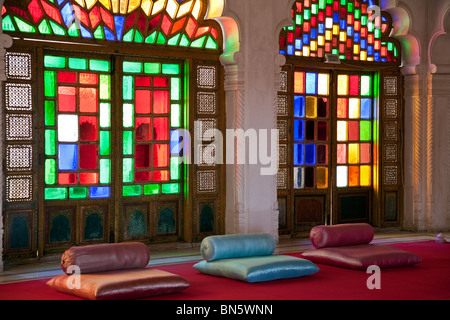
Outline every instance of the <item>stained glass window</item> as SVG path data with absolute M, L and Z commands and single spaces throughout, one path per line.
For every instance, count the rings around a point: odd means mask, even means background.
M 341 60 L 347 60 L 400 63 L 399 47 L 392 39 L 388 39 L 391 28 L 388 16 L 375 10 L 376 3 L 372 0 L 304 0 L 296 2 L 292 10 L 293 26 L 285 27 L 280 37 L 280 53 L 290 56 L 318 58 L 324 58 L 328 54 L 338 55 Z
M 33 34 L 38 37 L 52 35 L 86 39 L 128 42 L 185 47 L 213 50 L 219 49 L 219 31 L 214 27 L 200 23 L 204 2 L 200 0 L 29 0 L 17 1 L 6 1 L 6 3 L 2 8 L 2 19 L 3 30 L 9 32 L 19 32 Z M 24 3 L 19 6 L 16 2 Z

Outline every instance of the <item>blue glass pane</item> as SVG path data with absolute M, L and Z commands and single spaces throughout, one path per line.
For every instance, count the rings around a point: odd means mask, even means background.
M 347 36 L 352 37 L 353 35 L 353 28 L 352 26 L 348 26 L 347 29 Z
M 294 165 L 303 165 L 304 163 L 304 145 L 302 144 L 294 144 Z
M 109 30 L 110 29 L 105 26 L 104 27 L 105 38 L 108 40 L 113 41 L 115 40 L 115 36 L 113 32 Z
M 287 48 L 288 55 L 293 55 L 294 53 L 294 46 L 292 45 L 288 45 Z
M 361 48 L 361 49 L 365 50 L 367 46 L 367 40 L 363 39 L 361 41 L 361 46 L 360 44 Z
M 316 163 L 316 145 L 314 144 L 306 144 L 305 147 L 305 164 L 308 165 L 315 165 Z
M 317 29 L 311 29 L 310 33 L 311 35 L 311 39 L 317 39 Z
M 73 171 L 77 169 L 78 165 L 78 145 L 72 144 L 60 144 L 58 150 L 58 162 L 59 170 Z
M 294 140 L 299 141 L 303 141 L 304 139 L 304 120 L 294 120 Z
M 121 41 L 123 32 L 125 18 L 121 16 L 114 16 L 115 25 L 116 29 L 117 38 L 120 42 Z
M 317 74 L 315 73 L 306 73 L 306 93 L 309 94 L 317 94 Z
M 179 155 L 182 149 L 181 139 L 180 132 L 177 130 L 173 130 L 172 129 L 171 134 L 170 153 L 173 155 Z
M 334 13 L 333 16 L 333 23 L 339 23 L 339 13 Z
M 300 50 L 302 50 L 302 40 L 300 39 L 296 39 L 295 42 L 295 49 Z
M 308 45 L 310 41 L 309 34 L 304 34 L 303 37 L 303 43 L 306 45 Z
M 91 187 L 89 192 L 90 194 L 90 198 L 98 199 L 103 198 L 109 198 L 110 196 L 110 187 Z
M 360 41 L 360 33 L 354 33 L 354 42 L 357 43 Z
M 74 16 L 71 4 L 70 3 L 66 3 L 66 4 L 61 10 L 61 14 L 66 26 L 69 26 L 72 22 L 74 20 Z M 58 0 L 59 3 L 60 0 Z
M 371 99 L 361 99 L 361 107 L 360 105 L 361 110 L 360 111 L 361 115 L 361 119 L 371 119 Z
M 343 30 L 347 28 L 347 21 L 343 19 L 341 19 L 340 22 L 340 29 Z
M 305 97 L 303 96 L 294 96 L 294 117 L 304 118 L 305 116 Z
M 81 34 L 83 38 L 91 38 L 93 37 L 91 33 L 85 28 L 80 24 L 79 26 Z
M 319 34 L 324 34 L 325 32 L 325 24 L 323 23 L 319 23 L 318 26 L 318 30 Z
M 374 60 L 376 61 L 380 61 L 380 53 L 379 52 L 375 52 L 374 56 Z
M 367 53 L 370 57 L 371 56 L 374 54 L 374 47 L 372 46 L 368 46 Z

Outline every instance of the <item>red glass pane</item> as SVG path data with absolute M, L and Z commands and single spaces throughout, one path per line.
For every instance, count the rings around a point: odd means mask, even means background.
M 80 183 L 83 184 L 97 184 L 99 180 L 98 177 L 98 173 L 94 172 L 82 172 L 84 173 L 80 173 Z
M 149 87 L 151 84 L 151 77 L 143 76 L 137 76 L 135 79 L 135 85 L 138 87 Z
M 348 137 L 350 141 L 357 141 L 359 140 L 360 130 L 359 121 L 349 121 L 348 124 Z
M 79 21 L 81 21 L 84 25 L 89 26 L 89 17 L 87 13 L 82 9 L 78 6 L 77 5 L 73 5 L 73 9 L 76 17 L 77 17 Z
M 328 116 L 328 99 L 326 98 L 318 98 L 317 103 L 317 116 L 320 118 L 327 118 Z
M 76 102 L 76 89 L 75 87 L 71 87 L 59 86 L 58 89 L 58 107 L 59 111 L 64 112 L 75 112 Z
M 97 149 L 98 149 L 96 145 L 80 145 L 79 164 L 80 169 L 97 169 Z
M 137 144 L 135 147 L 135 167 L 138 168 L 149 168 L 150 166 L 150 145 L 146 144 Z
M 98 83 L 98 76 L 97 74 L 89 73 L 80 73 L 79 77 L 81 78 L 79 80 L 80 84 L 93 85 L 97 85 Z
M 164 114 L 169 112 L 169 92 L 167 91 L 154 91 L 153 94 L 154 95 L 153 112 L 156 114 Z
M 79 119 L 80 126 L 79 127 L 79 137 L 81 141 L 97 141 L 98 139 L 98 121 L 97 117 L 93 116 L 80 116 Z
M 58 9 L 55 8 L 43 0 L 41 0 L 41 3 L 43 8 L 47 15 L 57 22 L 57 23 L 62 24 L 62 20 Z
M 151 118 L 145 117 L 137 117 L 135 121 L 136 121 L 136 140 L 139 141 L 150 141 L 152 138 L 152 132 L 151 127 L 152 129 L 151 122 Z
M 96 6 L 95 5 L 89 14 L 89 17 L 91 22 L 92 28 L 96 28 L 99 23 L 100 23 L 101 19 L 98 7 Z
M 136 20 L 136 11 L 130 15 L 126 20 L 125 25 L 125 30 L 128 30 L 133 24 L 134 26 L 134 24 Z
M 140 14 L 138 20 L 138 26 L 139 28 L 142 33 L 145 33 L 145 29 L 147 21 L 146 17 L 144 15 Z
M 167 167 L 169 164 L 169 145 L 167 144 L 156 144 L 154 145 L 153 146 L 153 167 Z
M 167 170 L 161 170 L 159 171 L 154 171 L 153 174 L 153 180 L 156 181 L 168 181 L 169 179 L 169 171 Z
M 337 103 L 337 117 L 340 118 L 347 118 L 348 116 L 348 106 L 347 108 L 348 99 L 346 98 L 338 98 Z
M 58 176 L 58 183 L 62 185 L 65 184 L 73 184 L 77 183 L 77 174 L 75 173 L 59 173 Z
M 107 11 L 101 7 L 100 6 L 100 10 L 102 19 L 107 26 L 112 30 L 114 31 L 114 23 L 113 16 Z
M 36 23 L 40 20 L 43 15 L 42 9 L 40 7 L 37 0 L 32 0 L 28 6 L 28 9 L 35 23 Z
M 77 74 L 74 72 L 64 72 L 60 71 L 62 72 L 58 72 L 58 82 L 65 83 L 76 83 L 77 81 Z
M 79 101 L 79 106 L 80 112 L 93 113 L 97 112 L 98 108 L 98 92 L 97 88 L 80 88 Z
M 153 117 L 154 129 L 154 140 L 162 141 L 163 140 L 168 140 L 169 138 L 168 122 L 168 118 L 164 117 L 163 118 L 155 117 L 154 119 Z
M 162 15 L 158 15 L 158 16 L 152 19 L 149 24 L 149 29 L 148 27 L 149 32 L 159 25 L 160 20 L 161 16 Z
M 337 163 L 340 164 L 346 164 L 347 162 L 347 145 L 345 144 L 338 144 L 337 147 Z
M 168 87 L 169 85 L 169 80 L 168 78 L 156 77 L 152 80 L 154 81 L 154 86 L 157 87 Z
M 161 25 L 161 28 L 163 32 L 167 35 L 168 35 L 172 27 L 172 20 L 166 15 L 164 15 Z
M 318 123 L 318 130 L 317 137 L 319 141 L 327 141 L 328 139 L 328 123 L 326 122 L 321 121 L 319 122 Z
M 359 93 L 359 76 L 357 75 L 351 75 L 350 77 L 350 81 L 349 94 L 352 95 L 358 95 Z
M 195 38 L 197 38 L 209 32 L 210 27 L 199 27 L 195 35 Z
M 151 181 L 151 172 L 147 171 L 139 171 L 135 172 L 135 180 L 136 182 L 140 182 Z
M 371 144 L 367 143 L 364 143 L 360 145 L 360 159 L 361 163 L 366 164 L 372 163 L 371 162 Z
M 317 145 L 317 163 L 320 165 L 327 165 L 328 163 L 328 146 L 326 145 Z
M 151 111 L 151 102 L 152 92 L 149 90 L 136 90 L 135 94 L 136 100 L 136 105 L 135 107 L 136 113 L 141 114 L 149 114 Z

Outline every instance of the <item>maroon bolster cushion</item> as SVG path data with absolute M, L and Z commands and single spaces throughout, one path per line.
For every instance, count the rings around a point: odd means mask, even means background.
M 336 247 L 363 244 L 368 244 L 373 240 L 374 234 L 374 230 L 369 224 L 363 223 L 356 223 L 352 224 L 324 225 L 314 226 L 310 232 L 310 241 L 315 248 Z
M 77 296 L 81 298 L 93 300 L 109 300 L 136 299 L 179 292 L 191 286 L 188 281 L 182 277 L 162 270 L 147 268 L 141 269 L 115 270 L 96 273 L 75 275 L 70 276 L 65 274 L 56 276 L 47 282 L 47 285 L 60 292 Z
M 331 247 L 316 249 L 312 249 L 305 251 L 302 255 L 302 257 L 316 263 L 324 264 L 353 269 L 366 270 L 370 265 L 375 265 L 381 268 L 396 267 L 412 265 L 416 264 L 422 261 L 421 258 L 412 253 L 389 246 L 372 244 L 363 244 L 357 245 L 335 247 Z
M 61 266 L 63 271 L 67 274 L 72 274 L 74 270 L 68 269 L 71 265 L 80 267 L 77 271 L 83 274 L 103 271 L 127 269 L 138 268 L 145 268 L 148 264 L 150 257 L 150 252 L 147 246 L 140 242 L 125 242 L 123 243 L 99 244 L 95 245 L 77 246 L 72 247 L 65 251 L 61 258 Z

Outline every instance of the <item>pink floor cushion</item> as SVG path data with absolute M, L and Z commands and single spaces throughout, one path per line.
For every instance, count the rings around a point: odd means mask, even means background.
M 328 226 L 317 226 L 313 228 L 310 233 L 310 239 L 314 248 L 306 251 L 301 256 L 313 262 L 354 269 L 366 270 L 370 265 L 375 265 L 381 268 L 396 267 L 412 265 L 416 264 L 422 261 L 420 257 L 412 253 L 388 246 L 374 244 L 370 244 L 374 236 L 373 228 L 369 224 L 359 223 L 354 224 L 344 224 Z

